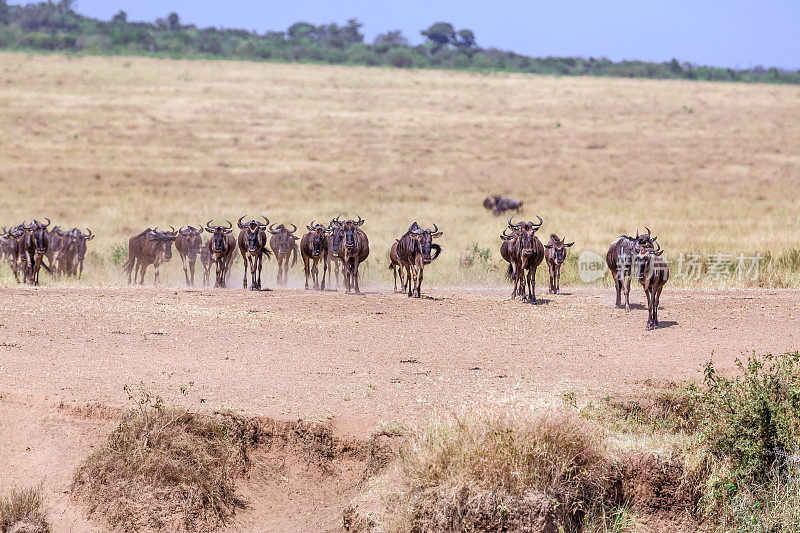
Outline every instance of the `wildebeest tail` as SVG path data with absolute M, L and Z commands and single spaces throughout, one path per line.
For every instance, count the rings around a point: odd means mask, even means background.
M 271 252 L 268 248 L 264 247 L 262 250 L 262 254 L 266 256 L 267 259 L 271 259 L 273 255 L 272 250 Z
M 291 266 L 293 267 L 296 265 L 298 258 L 299 250 L 299 246 L 295 243 L 293 247 L 293 253 Z
M 514 277 L 514 269 L 513 264 L 509 263 L 506 273 L 506 277 L 508 281 L 513 281 Z
M 441 246 L 435 243 L 431 243 L 431 250 L 435 250 L 435 254 L 431 258 L 432 261 L 436 259 L 440 255 L 441 251 Z

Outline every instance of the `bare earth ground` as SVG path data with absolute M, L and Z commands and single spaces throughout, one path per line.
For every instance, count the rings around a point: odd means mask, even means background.
M 204 407 L 230 407 L 253 415 L 331 421 L 337 433 L 365 437 L 381 423 L 409 422 L 437 413 L 504 404 L 547 405 L 567 390 L 590 396 L 633 389 L 648 379 L 696 379 L 698 368 L 712 356 L 721 371 L 733 369 L 734 359 L 752 350 L 782 352 L 800 347 L 800 290 L 709 291 L 673 289 L 664 292 L 661 330 L 644 331 L 646 312 L 639 304 L 628 314 L 614 307 L 610 289 L 570 288 L 556 297 L 540 291 L 541 304 L 535 307 L 508 299 L 507 289 L 431 288 L 432 299 L 410 300 L 405 296 L 380 291 L 358 296 L 295 290 L 264 291 L 128 288 L 19 288 L 2 290 L 0 361 L 0 490 L 42 479 L 58 530 L 85 530 L 88 526 L 65 494 L 74 468 L 114 425 L 114 408 L 128 405 L 123 385 L 141 386 L 174 402 L 187 402 L 178 389 L 191 385 L 190 401 L 205 399 Z M 321 509 L 338 496 L 335 489 L 325 498 L 304 486 L 291 487 L 291 476 L 281 474 L 273 495 L 282 495 L 284 504 L 274 502 L 264 515 L 276 520 L 274 530 L 292 529 L 288 517 Z M 245 511 L 233 529 L 256 530 L 268 527 Z M 335 511 L 311 529 L 335 529 Z M 88 413 L 84 405 L 96 403 L 107 406 Z M 260 484 L 252 482 L 243 489 L 257 494 Z M 641 290 L 632 291 L 632 301 L 641 303 Z

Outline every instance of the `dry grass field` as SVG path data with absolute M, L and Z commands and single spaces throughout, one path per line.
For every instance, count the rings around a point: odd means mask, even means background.
M 800 91 L 797 87 L 669 81 L 578 78 L 238 62 L 23 55 L 0 53 L 0 100 L 3 137 L 0 141 L 0 223 L 47 216 L 64 225 L 90 226 L 98 235 L 92 247 L 89 283 L 110 284 L 122 279 L 110 261 L 113 250 L 144 227 L 189 224 L 263 213 L 274 221 L 292 221 L 299 225 L 345 213 L 363 215 L 373 248 L 368 276 L 385 284 L 388 246 L 415 219 L 427 225 L 434 221 L 444 230 L 442 258 L 425 274 L 430 283 L 499 283 L 498 236 L 504 224 L 480 207 L 487 193 L 501 192 L 525 200 L 525 217 L 543 216 L 543 237 L 555 232 L 576 241 L 575 252 L 590 248 L 602 253 L 618 234 L 650 226 L 674 261 L 683 252 L 746 254 L 771 252 L 773 260 L 756 284 L 762 286 L 798 286 L 797 255 L 800 169 Z M 492 252 L 487 265 L 463 269 L 458 264 L 473 243 Z M 166 267 L 168 279 L 178 283 L 180 270 L 175 261 Z

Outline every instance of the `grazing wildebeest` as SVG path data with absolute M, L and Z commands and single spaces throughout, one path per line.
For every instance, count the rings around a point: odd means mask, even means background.
M 640 236 L 637 229 L 637 237 L 632 237 L 628 235 L 622 235 L 615 241 L 610 246 L 606 256 L 606 261 L 615 282 L 616 298 L 616 307 L 622 307 L 621 297 L 624 292 L 625 302 L 624 308 L 628 313 L 630 310 L 629 298 L 631 279 L 633 275 L 633 266 L 634 246 L 638 243 L 645 245 L 654 243 L 656 238 L 651 239 L 649 227 L 648 233 Z
M 420 298 L 424 265 L 429 264 L 438 257 L 441 252 L 441 247 L 431 241 L 443 234 L 439 232 L 438 227 L 434 222 L 434 229 L 422 229 L 415 221 L 409 229 L 398 242 L 397 251 L 397 256 L 401 265 L 406 269 L 406 277 L 409 281 L 408 292 L 409 297 Z M 431 253 L 432 248 L 436 252 L 432 257 Z
M 303 235 L 300 242 L 300 250 L 304 265 L 305 281 L 305 289 L 308 290 L 309 286 L 308 279 L 311 274 L 315 290 L 325 290 L 325 278 L 327 271 L 327 257 L 329 253 L 327 236 L 329 229 L 320 224 L 316 224 L 313 220 L 310 225 L 307 225 L 308 232 Z M 318 274 L 318 264 L 321 260 L 323 264 L 322 284 L 319 283 Z
M 549 293 L 558 294 L 560 290 L 560 275 L 561 267 L 567 256 L 568 248 L 574 245 L 574 242 L 569 243 L 565 243 L 563 238 L 560 239 L 556 234 L 551 234 L 549 243 L 545 245 L 545 259 L 548 266 L 550 286 Z
M 261 290 L 262 257 L 266 255 L 268 259 L 271 257 L 272 253 L 267 247 L 266 228 L 270 221 L 262 215 L 262 218 L 267 222 L 261 223 L 251 219 L 247 224 L 242 224 L 243 215 L 237 222 L 237 226 L 241 229 L 237 240 L 239 249 L 243 259 L 244 269 L 243 287 L 247 289 L 247 278 L 248 264 L 251 275 L 251 290 Z
M 216 273 L 215 288 L 224 288 L 226 284 L 228 274 L 232 264 L 236 247 L 236 239 L 232 234 L 232 223 L 226 220 L 228 227 L 217 225 L 212 227 L 210 219 L 206 224 L 205 230 L 212 234 L 208 242 L 208 249 L 210 253 L 211 259 L 216 265 Z
M 389 254 L 389 268 L 393 271 L 394 281 L 394 292 L 405 292 L 406 290 L 407 277 L 404 276 L 403 269 L 398 256 L 398 252 L 397 252 L 400 240 L 396 240 L 391 246 Z M 401 291 L 397 291 L 397 283 L 398 275 L 399 275 L 401 286 Z
M 201 251 L 203 244 L 202 240 L 203 226 L 198 224 L 198 227 L 190 226 L 180 228 L 175 243 L 175 247 L 178 252 L 181 259 L 187 286 L 194 286 L 195 269 L 197 256 Z
M 133 272 L 133 280 L 139 279 L 139 285 L 143 284 L 147 267 L 152 264 L 155 270 L 154 279 L 154 285 L 158 283 L 160 275 L 160 265 L 169 261 L 172 256 L 172 244 L 177 237 L 177 230 L 159 232 L 155 229 L 148 228 L 139 234 L 132 236 L 129 240 L 129 259 L 122 268 L 128 273 L 128 283 L 131 284 L 131 276 Z
M 662 290 L 669 278 L 669 268 L 667 263 L 660 255 L 664 252 L 658 244 L 656 249 L 652 244 L 644 244 L 637 242 L 634 249 L 633 271 L 644 289 L 648 303 L 648 317 L 646 329 L 650 330 L 655 328 L 659 325 L 658 316 L 658 307 Z
M 544 221 L 537 215 L 539 223 L 525 222 L 512 226 L 517 228 L 517 237 L 509 242 L 509 254 L 513 263 L 514 290 L 512 294 L 512 299 L 518 294 L 522 295 L 523 300 L 535 305 L 537 302 L 535 292 L 535 276 L 537 268 L 544 258 L 544 247 L 535 234 Z M 517 288 L 521 282 L 521 289 Z
M 359 221 L 349 220 L 344 222 L 338 223 L 343 232 L 341 240 L 339 244 L 337 253 L 342 262 L 345 288 L 345 292 L 350 293 L 353 289 L 356 294 L 360 294 L 358 269 L 360 264 L 366 260 L 369 254 L 369 244 L 367 236 L 360 228 L 364 221 L 361 217 L 357 215 Z
M 328 283 L 330 286 L 331 280 L 331 276 L 335 277 L 335 285 L 338 290 L 339 286 L 339 280 L 340 270 L 342 262 L 338 254 L 338 250 L 343 234 L 339 220 L 339 215 L 336 219 L 332 219 L 328 226 L 327 244 L 328 248 L 326 263 L 326 269 L 328 272 Z
M 509 198 L 502 197 L 498 195 L 493 195 L 485 199 L 483 203 L 484 208 L 492 211 L 494 215 L 498 216 L 507 211 L 513 210 L 519 212 L 523 205 L 523 202 Z
M 50 223 L 50 219 L 46 219 L 48 223 L 44 223 L 34 220 L 31 225 L 23 227 L 22 244 L 22 252 L 25 258 L 25 267 L 24 282 L 39 286 L 39 273 L 42 266 L 50 272 L 50 268 L 42 263 L 49 246 L 49 241 L 47 227 Z
M 297 226 L 293 224 L 289 224 L 294 228 L 290 230 L 283 224 L 277 225 L 273 224 L 268 228 L 271 234 L 270 241 L 270 246 L 278 264 L 278 270 L 276 283 L 280 285 L 286 285 L 288 281 L 288 272 L 290 255 L 293 258 L 291 266 L 295 265 L 297 261 L 298 251 L 298 246 L 296 242 L 299 238 L 293 234 L 297 231 Z
M 75 266 L 72 275 L 75 275 L 77 270 L 77 276 L 79 280 L 81 278 L 84 266 L 84 262 L 87 250 L 87 242 L 93 239 L 95 236 L 88 227 L 85 234 L 77 228 L 73 228 L 70 232 L 74 240 L 76 245 Z

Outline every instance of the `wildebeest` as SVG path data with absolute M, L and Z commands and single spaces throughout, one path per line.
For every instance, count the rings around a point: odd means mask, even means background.
M 397 250 L 399 245 L 400 240 L 396 240 L 391 246 L 389 254 L 389 268 L 393 271 L 394 283 L 394 292 L 405 292 L 406 290 L 407 276 L 404 275 L 402 266 L 399 259 Z M 401 291 L 397 291 L 397 281 L 399 275 L 401 286 Z
M 337 224 L 342 231 L 342 236 L 336 253 L 342 262 L 345 288 L 345 292 L 350 293 L 353 289 L 356 294 L 360 294 L 359 281 L 359 265 L 366 260 L 369 254 L 369 244 L 367 236 L 360 227 L 365 221 L 358 215 L 358 221 L 348 220 L 344 222 L 337 222 Z
M 415 221 L 409 229 L 398 242 L 397 251 L 397 256 L 401 265 L 406 269 L 406 277 L 408 281 L 408 297 L 421 298 L 421 288 L 423 277 L 424 265 L 429 264 L 438 257 L 441 252 L 441 247 L 437 244 L 433 243 L 432 240 L 442 235 L 434 222 L 434 229 L 422 229 Z M 432 248 L 436 253 L 431 255 Z
M 32 224 L 27 226 L 23 226 L 23 232 L 21 244 L 21 251 L 25 258 L 25 265 L 24 282 L 39 286 L 39 272 L 44 263 L 42 263 L 49 246 L 49 241 L 47 227 L 50 223 L 50 219 L 45 219 L 48 223 L 44 223 L 34 220 Z M 48 266 L 44 265 L 45 269 L 51 271 Z
M 66 232 L 60 231 L 56 234 L 58 239 L 58 250 L 51 261 L 51 267 L 59 277 L 64 275 L 71 276 L 75 274 L 77 259 L 77 241 L 72 232 Z
M 199 224 L 196 228 L 192 225 L 180 228 L 175 243 L 175 247 L 178 252 L 181 259 L 187 286 L 194 286 L 195 270 L 197 256 L 201 251 L 203 244 L 202 240 L 203 226 Z
M 669 278 L 669 268 L 667 263 L 661 256 L 663 251 L 653 238 L 651 242 L 659 247 L 655 248 L 652 244 L 646 244 L 638 241 L 634 247 L 633 271 L 636 277 L 640 282 L 647 296 L 648 308 L 648 317 L 646 329 L 654 329 L 659 325 L 658 316 L 658 307 L 662 290 Z
M 339 216 L 335 219 L 332 219 L 328 226 L 328 231 L 327 240 L 328 250 L 325 268 L 328 272 L 328 284 L 331 285 L 331 277 L 335 277 L 335 285 L 338 290 L 339 286 L 339 278 L 341 266 L 341 260 L 338 254 L 338 248 L 342 238 L 343 232 L 341 228 L 341 224 L 338 220 Z
M 75 268 L 73 271 L 73 275 L 77 274 L 79 280 L 81 277 L 84 266 L 84 262 L 87 250 L 87 242 L 93 239 L 95 236 L 89 228 L 86 228 L 87 232 L 85 234 L 77 228 L 73 228 L 70 232 L 75 242 Z
M 4 228 L 6 240 L 5 239 L 4 249 L 16 281 L 20 283 L 19 274 L 19 270 L 22 265 L 23 274 L 27 267 L 25 264 L 25 255 L 23 252 L 23 240 L 24 232 L 22 228 L 26 225 L 24 223 L 7 230 Z
M 215 288 L 222 288 L 226 287 L 227 277 L 232 264 L 236 247 L 236 239 L 232 234 L 232 223 L 226 220 L 228 227 L 218 225 L 212 226 L 210 219 L 206 224 L 205 230 L 212 234 L 207 245 L 212 261 L 216 266 L 216 271 Z
M 57 255 L 61 248 L 62 240 L 63 239 L 68 236 L 68 232 L 61 230 L 60 226 L 57 225 L 48 231 L 48 237 L 49 243 L 48 250 L 45 255 L 52 270 L 53 269 L 57 258 Z
M 298 246 L 296 242 L 299 238 L 293 234 L 297 231 L 297 226 L 293 224 L 289 224 L 294 228 L 290 230 L 283 224 L 277 225 L 273 224 L 268 228 L 271 234 L 270 241 L 270 247 L 276 259 L 278 270 L 276 283 L 280 285 L 286 285 L 288 281 L 288 272 L 290 255 L 293 259 L 291 265 L 292 267 L 297 263 L 298 250 Z
M 523 202 L 514 199 L 498 196 L 500 195 L 492 195 L 491 197 L 487 197 L 483 202 L 484 209 L 485 208 L 492 211 L 494 215 L 498 216 L 507 211 L 513 210 L 519 212 L 523 206 Z
M 626 312 L 630 312 L 630 305 L 629 300 L 631 279 L 633 274 L 632 270 L 633 266 L 634 246 L 638 243 L 645 245 L 655 242 L 655 239 L 651 239 L 649 227 L 646 235 L 639 235 L 638 230 L 635 238 L 628 235 L 622 235 L 615 241 L 610 246 L 606 256 L 606 261 L 615 283 L 616 297 L 616 307 L 622 307 L 621 297 L 624 292 L 625 298 L 625 308 Z
M 200 253 L 201 264 L 203 269 L 203 287 L 207 287 L 209 285 L 210 275 L 210 270 L 213 263 L 209 246 L 207 244 L 202 247 Z
M 171 232 L 157 232 L 157 226 L 154 230 L 149 228 L 138 234 L 133 236 L 129 240 L 129 259 L 122 268 L 128 273 L 128 283 L 131 284 L 131 276 L 133 272 L 133 281 L 139 276 L 139 284 L 143 284 L 147 267 L 152 264 L 155 270 L 154 279 L 154 284 L 157 284 L 160 276 L 159 266 L 172 258 L 172 244 L 178 236 L 173 227 Z
M 523 300 L 535 305 L 537 302 L 535 292 L 535 276 L 537 268 L 544 258 L 544 247 L 535 234 L 542 224 L 542 218 L 537 216 L 539 223 L 523 222 L 513 225 L 509 220 L 509 227 L 515 229 L 516 237 L 508 241 L 509 245 L 508 253 L 513 265 L 509 267 L 509 275 L 513 276 L 514 287 L 512 299 L 518 294 L 522 295 Z
M 548 266 L 550 287 L 549 288 L 549 293 L 558 294 L 560 290 L 560 275 L 561 267 L 567 256 L 568 248 L 574 245 L 574 242 L 569 243 L 565 243 L 563 238 L 560 239 L 556 234 L 551 234 L 549 243 L 545 245 L 545 259 Z
M 325 290 L 325 278 L 327 271 L 328 241 L 327 237 L 330 230 L 321 224 L 316 224 L 313 220 L 310 225 L 307 225 L 308 232 L 303 235 L 300 244 L 300 250 L 304 265 L 305 281 L 305 289 L 309 290 L 309 275 L 313 276 L 312 277 L 315 290 Z M 321 260 L 323 264 L 322 284 L 319 283 L 318 274 L 318 264 Z
M 262 215 L 266 223 L 261 223 L 251 219 L 247 224 L 242 224 L 243 215 L 237 222 L 237 226 L 241 229 L 237 240 L 239 249 L 243 259 L 244 267 L 244 272 L 243 287 L 247 289 L 247 278 L 248 264 L 251 275 L 251 290 L 261 290 L 262 259 L 265 254 L 269 260 L 272 253 L 267 247 L 267 239 L 265 230 L 270 221 Z

